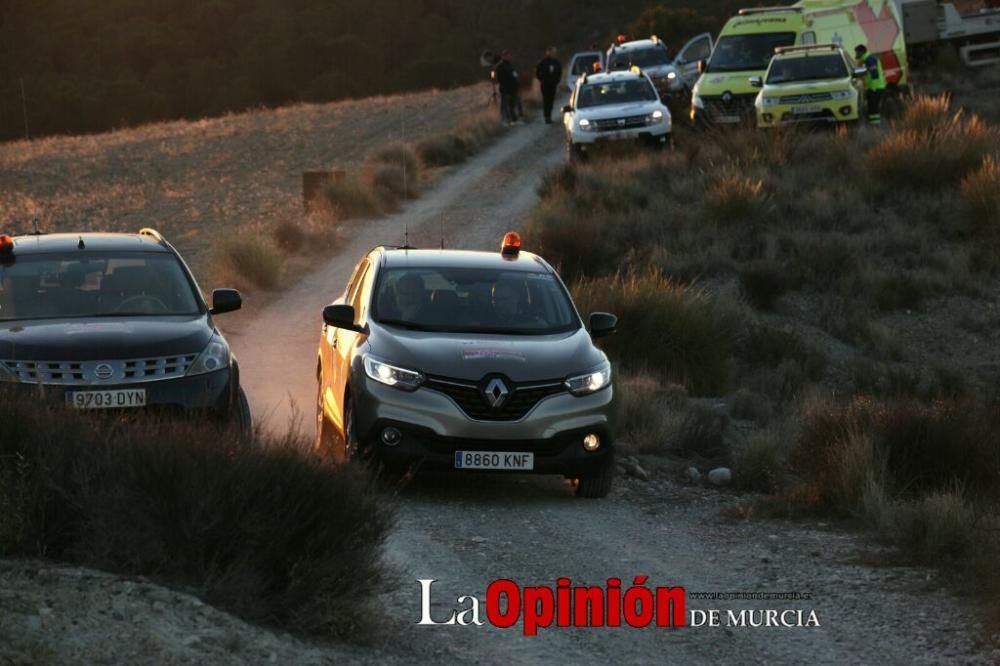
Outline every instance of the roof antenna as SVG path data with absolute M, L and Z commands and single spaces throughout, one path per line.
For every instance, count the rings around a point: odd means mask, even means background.
M 408 221 L 405 225 L 404 230 L 404 249 L 408 249 L 409 247 L 408 236 Z
M 440 217 L 439 220 L 439 225 L 440 245 L 440 249 L 444 249 L 443 225 L 443 222 Z
M 78 249 L 85 249 L 85 244 L 81 234 L 79 238 L 78 246 Z

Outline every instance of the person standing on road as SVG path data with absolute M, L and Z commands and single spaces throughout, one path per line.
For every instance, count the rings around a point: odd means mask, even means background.
M 859 67 L 863 67 L 867 70 L 864 78 L 868 118 L 870 124 L 880 124 L 881 120 L 880 106 L 882 94 L 887 85 L 882 64 L 878 56 L 869 53 L 866 46 L 862 44 L 856 46 L 855 51 L 856 61 Z
M 562 66 L 556 56 L 556 47 L 548 47 L 542 60 L 537 64 L 535 75 L 539 82 L 543 100 L 543 114 L 545 123 L 552 123 L 551 117 L 556 90 L 562 77 Z
M 512 61 L 512 52 L 504 49 L 500 62 L 497 66 L 495 71 L 501 99 L 500 107 L 502 120 L 507 123 L 513 123 L 519 121 L 518 110 L 519 102 L 518 98 L 520 85 L 518 72 Z

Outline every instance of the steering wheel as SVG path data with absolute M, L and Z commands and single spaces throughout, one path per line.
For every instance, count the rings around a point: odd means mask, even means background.
M 140 294 L 126 298 L 118 305 L 115 311 L 120 312 L 127 310 L 126 305 L 136 302 L 143 302 L 152 304 L 162 312 L 168 312 L 169 308 L 163 301 L 156 297 L 150 295 Z

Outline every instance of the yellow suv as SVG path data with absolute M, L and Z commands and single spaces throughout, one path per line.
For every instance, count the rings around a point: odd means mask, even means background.
M 866 70 L 857 67 L 838 44 L 803 46 L 777 48 L 764 77 L 751 77 L 750 85 L 761 89 L 755 100 L 757 126 L 763 128 L 802 123 L 830 123 L 855 122 L 862 116 L 865 97 L 861 78 Z

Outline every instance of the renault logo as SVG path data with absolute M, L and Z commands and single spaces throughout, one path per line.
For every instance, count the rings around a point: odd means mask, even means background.
M 726 104 L 730 104 L 732 102 L 733 96 L 731 92 L 727 91 L 723 93 L 722 97 L 722 101 Z
M 114 375 L 114 370 L 110 364 L 102 363 L 95 367 L 95 377 L 99 380 L 106 380 L 111 379 Z
M 509 390 L 505 383 L 500 378 L 493 378 L 487 385 L 484 390 L 484 394 L 489 405 L 494 409 L 498 409 L 506 399 L 509 394 Z

